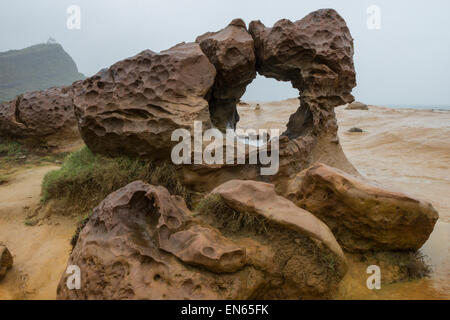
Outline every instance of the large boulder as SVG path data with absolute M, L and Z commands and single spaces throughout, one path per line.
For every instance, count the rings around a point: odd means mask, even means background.
M 13 263 L 13 258 L 6 246 L 0 245 L 0 280 L 2 280 L 5 276 L 7 271 L 12 267 Z
M 307 298 L 326 298 L 331 296 L 335 288 L 347 271 L 346 259 L 341 248 L 329 228 L 321 221 L 307 211 L 301 209 L 291 202 L 276 194 L 274 185 L 262 182 L 246 180 L 231 180 L 215 188 L 205 200 L 201 201 L 197 210 L 198 218 L 204 222 L 217 228 L 225 235 L 244 242 L 249 241 L 257 244 L 257 251 L 247 246 L 247 258 L 257 269 L 266 271 L 265 278 L 273 284 L 264 298 L 290 299 L 294 297 Z M 281 275 L 280 279 L 275 275 Z
M 209 32 L 197 38 L 196 41 L 216 68 L 217 74 L 209 103 L 212 122 L 215 126 L 223 131 L 228 128 L 235 128 L 239 118 L 236 108 L 236 106 L 245 92 L 247 86 L 256 76 L 254 46 L 254 42 L 251 36 L 247 31 L 244 21 L 240 19 L 235 19 L 225 28 L 217 32 Z
M 299 91 L 301 104 L 298 110 L 291 116 L 280 144 L 280 171 L 269 181 L 278 185 L 319 159 L 329 164 L 351 172 L 356 172 L 343 153 L 337 137 L 337 123 L 333 107 L 354 101 L 351 91 L 356 84 L 353 60 L 353 40 L 344 20 L 332 9 L 315 11 L 299 21 L 280 20 L 271 28 L 266 28 L 260 21 L 252 21 L 248 31 L 242 19 L 235 19 L 225 28 L 217 32 L 210 32 L 198 37 L 195 43 L 183 43 L 168 50 L 157 53 L 147 50 L 134 57 L 121 61 L 74 87 L 74 100 L 75 112 L 82 137 L 92 151 L 107 154 L 125 154 L 143 156 L 158 160 L 169 160 L 172 148 L 179 142 L 170 141 L 173 131 L 181 128 L 193 131 L 194 121 L 202 121 L 204 131 L 213 126 L 223 131 L 227 128 L 235 128 L 239 117 L 236 110 L 236 105 L 243 94 L 247 85 L 255 78 L 256 71 L 265 76 L 292 83 Z M 248 166 L 240 164 L 230 164 L 226 167 L 210 165 L 204 162 L 186 170 L 184 178 L 190 181 L 201 172 L 207 171 L 208 180 L 217 182 L 214 187 L 223 182 L 241 177 L 259 179 L 253 173 L 258 171 L 259 163 L 251 167 L 251 175 L 246 173 Z M 221 175 L 220 179 L 212 179 L 216 175 Z M 222 175 L 216 171 L 228 171 Z
M 153 186 L 137 181 L 109 195 L 94 211 L 89 221 L 82 231 L 68 261 L 68 265 L 77 265 L 81 272 L 81 289 L 69 290 L 66 285 L 69 275 L 64 273 L 56 292 L 59 299 L 238 299 L 319 297 L 328 297 L 345 273 L 345 266 L 337 245 L 335 254 L 323 240 L 331 240 L 310 226 L 308 230 L 317 233 L 317 237 L 309 234 L 304 225 L 297 227 L 281 224 L 278 232 L 254 237 L 249 234 L 243 236 L 239 232 L 233 235 L 225 230 L 219 230 L 188 210 L 182 198 L 170 195 L 165 188 Z M 207 216 L 213 216 L 216 212 L 208 212 Z
M 356 85 L 356 77 L 353 60 L 354 49 L 352 36 L 343 18 L 334 9 L 323 9 L 312 12 L 302 19 L 294 22 L 286 19 L 282 19 L 269 28 L 259 21 L 251 21 L 249 31 L 255 41 L 256 67 L 259 74 L 282 81 L 290 81 L 293 87 L 299 90 L 300 102 L 300 107 L 289 119 L 286 130 L 283 135 L 287 136 L 289 140 L 280 145 L 280 172 L 277 178 L 283 180 L 291 176 L 319 159 L 327 163 L 351 172 L 357 172 L 344 155 L 337 136 L 337 124 L 334 107 L 354 101 L 351 91 Z
M 362 110 L 366 111 L 368 110 L 368 106 L 366 104 L 359 102 L 356 101 L 351 103 L 344 109 L 349 110 Z
M 299 173 L 291 182 L 286 197 L 302 208 L 311 212 L 325 222 L 329 226 L 344 249 L 355 252 L 370 250 L 417 250 L 425 243 L 431 233 L 438 218 L 438 213 L 430 203 L 418 200 L 407 195 L 385 189 L 377 185 L 347 174 L 340 170 L 319 163 Z
M 341 260 L 345 264 L 345 257 L 333 234 L 325 223 L 324 223 L 309 212 L 300 208 L 290 201 L 276 194 L 274 185 L 267 183 L 248 180 L 232 180 L 214 189 L 210 194 L 217 194 L 232 208 L 239 212 L 244 212 L 255 215 L 259 215 L 270 222 L 307 235 L 312 238 L 322 243 Z
M 279 21 L 271 28 L 267 28 L 259 21 L 250 22 L 249 31 L 253 39 L 256 58 L 256 69 L 259 74 L 282 81 L 290 81 L 293 87 L 299 89 L 300 107 L 290 118 L 286 129 L 279 141 L 279 170 L 275 175 L 262 177 L 259 174 L 258 165 L 219 166 L 215 167 L 200 165 L 183 168 L 185 181 L 198 191 L 206 191 L 232 179 L 247 179 L 268 181 L 275 184 L 278 190 L 287 190 L 286 182 L 299 172 L 318 160 L 351 173 L 358 173 L 346 157 L 337 138 L 337 124 L 334 108 L 340 105 L 352 102 L 354 98 L 351 94 L 352 88 L 356 86 L 353 58 L 353 39 L 345 22 L 336 11 L 329 9 L 315 11 L 299 21 L 294 22 L 284 19 Z M 236 25 L 231 25 L 218 33 L 202 36 L 199 40 L 205 39 L 203 45 L 209 44 L 204 53 L 214 58 L 224 50 L 218 50 L 220 44 L 225 47 L 230 41 L 231 30 L 238 30 L 246 40 L 245 30 L 243 26 L 239 29 Z M 228 63 L 226 70 L 232 74 L 226 78 L 232 79 L 234 63 Z M 245 61 L 245 54 L 236 55 L 236 61 Z M 211 60 L 218 70 L 217 78 L 221 77 L 220 65 Z M 215 88 L 220 85 L 221 89 L 226 86 L 224 81 L 216 81 Z M 234 105 L 229 108 L 221 108 L 233 115 Z M 220 37 L 221 41 L 210 39 Z
M 356 86 L 356 79 L 353 61 L 353 39 L 343 18 L 335 11 L 331 9 L 323 9 L 311 13 L 302 19 L 295 22 L 285 19 L 276 22 L 272 28 L 267 28 L 259 21 L 254 21 L 250 23 L 249 31 L 254 38 L 257 61 L 257 70 L 260 74 L 283 81 L 290 81 L 293 87 L 300 91 L 301 107 L 290 119 L 287 127 L 286 135 L 293 138 L 306 134 L 312 125 L 317 129 L 322 130 L 334 125 L 335 118 L 333 108 L 339 105 L 351 102 L 355 99 L 351 94 L 352 88 Z
M 170 159 L 170 151 L 174 144 L 171 140 L 172 131 L 182 128 L 193 130 L 194 121 L 202 121 L 204 130 L 210 127 L 209 107 L 207 97 L 214 82 L 216 71 L 197 43 L 182 43 L 170 49 L 157 53 L 147 50 L 133 57 L 121 61 L 85 80 L 75 90 L 74 101 L 76 114 L 81 134 L 88 147 L 93 151 L 109 154 L 123 153 L 158 158 Z
M 61 147 L 66 144 L 80 139 L 80 135 L 78 129 L 73 106 L 73 87 L 56 87 L 41 91 L 37 91 L 23 94 L 18 96 L 10 102 L 0 104 L 0 136 L 15 138 L 23 141 L 32 146 L 37 146 L 41 145 L 48 146 Z
M 132 183 L 108 196 L 93 212 L 88 223 L 80 233 L 78 240 L 67 264 L 80 266 L 82 274 L 81 290 L 68 290 L 66 285 L 67 275 L 62 277 L 58 290 L 58 299 L 166 299 L 207 298 L 212 299 L 223 298 L 235 295 L 243 295 L 247 287 L 247 281 L 243 276 L 242 283 L 217 291 L 219 284 L 230 278 L 228 273 L 243 269 L 246 259 L 245 249 L 224 238 L 216 229 L 194 223 L 188 214 L 188 210 L 182 199 L 171 195 L 162 187 L 155 187 L 139 181 Z M 242 270 L 242 275 L 248 275 L 257 271 Z M 216 278 L 214 272 L 220 272 L 224 274 L 222 278 Z

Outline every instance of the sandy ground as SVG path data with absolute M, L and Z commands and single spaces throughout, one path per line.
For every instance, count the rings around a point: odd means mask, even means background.
M 412 299 L 443 298 L 450 299 L 450 111 L 403 109 L 392 109 L 380 107 L 369 106 L 369 111 L 355 110 L 345 110 L 344 106 L 336 109 L 339 126 L 339 137 L 344 151 L 348 158 L 363 175 L 384 185 L 430 202 L 438 210 L 440 217 L 431 236 L 421 250 L 428 258 L 434 269 L 431 279 L 418 281 L 407 284 L 399 284 L 389 287 L 383 295 L 377 294 L 376 298 L 408 298 Z M 350 127 L 359 127 L 365 131 L 362 133 L 348 133 Z M 354 298 L 355 290 L 347 296 Z
M 428 258 L 428 262 L 433 266 L 434 271 L 430 279 L 390 285 L 378 291 L 368 290 L 364 284 L 368 276 L 363 264 L 354 263 L 343 282 L 338 298 L 345 299 L 417 299 L 450 298 L 450 111 L 403 109 L 393 109 L 370 106 L 368 111 L 356 110 L 346 110 L 343 106 L 335 109 L 339 125 L 339 138 L 346 156 L 362 175 L 391 189 L 397 190 L 428 201 L 439 211 L 440 218 L 430 238 L 421 250 Z M 281 128 L 280 132 L 285 130 L 290 114 L 294 113 L 300 103 L 296 98 L 283 101 L 263 103 L 256 107 L 257 102 L 249 102 L 248 106 L 239 107 L 240 120 L 238 128 Z M 352 133 L 346 132 L 353 127 L 364 129 L 364 133 Z
M 42 166 L 33 168 L 20 170 L 12 176 L 8 183 L 0 186 L 0 241 L 8 247 L 12 254 L 14 259 L 13 267 L 0 283 L 0 299 L 55 299 L 57 285 L 66 266 L 67 260 L 71 248 L 70 240 L 75 230 L 75 223 L 73 219 L 58 216 L 43 220 L 35 226 L 26 226 L 27 216 L 31 214 L 39 203 L 42 180 L 46 173 L 59 168 L 54 166 Z
M 450 223 L 450 111 L 440 111 L 405 109 L 393 109 L 371 106 L 369 111 L 347 110 L 343 106 L 335 109 L 339 125 L 339 139 L 346 155 L 362 175 L 381 184 L 426 200 L 430 201 L 439 212 L 441 217 L 440 221 Z M 267 128 L 280 128 L 280 132 L 284 131 L 290 115 L 297 109 L 299 103 L 296 98 L 283 101 L 264 103 L 260 103 L 259 109 L 255 108 L 257 102 L 249 102 L 248 106 L 238 107 L 241 118 L 237 128 Z M 353 127 L 358 127 L 366 131 L 362 133 L 352 133 L 346 132 Z
M 344 299 L 415 299 L 450 298 L 450 111 L 396 110 L 371 106 L 369 111 L 347 110 L 340 106 L 336 111 L 340 127 L 339 135 L 344 151 L 349 159 L 364 176 L 381 184 L 429 201 L 436 207 L 441 216 L 432 235 L 422 250 L 430 259 L 435 271 L 430 279 L 388 285 L 377 291 L 368 290 L 365 285 L 366 276 L 364 265 L 354 261 L 341 286 L 337 298 Z M 0 186 L 0 241 L 8 247 L 14 256 L 14 265 L 0 284 L 0 299 L 55 299 L 58 282 L 65 268 L 70 249 L 70 239 L 75 232 L 76 219 L 55 215 L 43 220 L 34 226 L 28 226 L 24 223 L 39 203 L 42 180 L 46 173 L 58 168 L 54 166 L 41 166 L 27 169 L 19 169 L 10 179 L 8 183 Z M 297 108 L 299 100 L 291 99 L 284 101 L 269 103 L 261 103 L 258 110 L 255 103 L 238 108 L 241 118 L 239 128 L 278 128 L 283 132 L 289 117 Z M 365 133 L 347 133 L 350 127 L 361 127 Z
M 340 141 L 347 156 L 363 175 L 371 179 L 423 199 L 430 201 L 439 212 L 441 217 L 440 221 L 450 223 L 450 111 L 439 111 L 404 109 L 392 109 L 370 106 L 369 111 L 351 110 L 346 110 L 342 107 L 336 109 L 339 126 Z M 362 133 L 352 133 L 346 132 L 352 127 L 359 127 L 365 131 Z

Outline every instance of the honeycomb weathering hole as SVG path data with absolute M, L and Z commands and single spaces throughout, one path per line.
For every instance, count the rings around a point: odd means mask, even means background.
M 246 130 L 251 129 L 257 130 L 262 129 L 270 130 L 271 129 L 279 129 L 279 135 L 283 135 L 287 131 L 289 120 L 298 113 L 300 103 L 298 90 L 291 87 L 290 83 L 285 81 L 279 81 L 275 79 L 262 76 L 258 76 L 247 88 L 246 92 L 237 106 L 237 112 L 239 120 L 236 125 L 236 129 Z M 272 89 L 276 91 L 274 94 L 266 93 Z M 305 117 L 305 123 L 309 113 L 307 110 Z M 258 99 L 260 91 L 264 94 Z

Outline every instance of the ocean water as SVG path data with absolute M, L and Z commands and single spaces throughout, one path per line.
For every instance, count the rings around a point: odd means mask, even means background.
M 385 107 L 395 109 L 408 109 L 427 110 L 437 110 L 446 111 L 450 111 L 450 106 L 391 106 L 387 105 L 383 107 Z

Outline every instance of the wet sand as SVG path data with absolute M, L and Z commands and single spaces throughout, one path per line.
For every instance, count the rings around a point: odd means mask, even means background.
M 365 272 L 364 266 L 355 263 L 344 280 L 337 299 L 450 299 L 450 111 L 403 109 L 393 109 L 370 106 L 368 111 L 356 110 L 346 110 L 343 106 L 335 109 L 339 126 L 339 139 L 347 157 L 362 175 L 385 186 L 431 202 L 440 214 L 440 218 L 430 238 L 421 250 L 428 258 L 428 262 L 433 266 L 434 271 L 430 279 L 405 282 L 388 285 L 377 291 L 368 290 L 365 283 L 368 276 Z M 299 104 L 297 98 L 283 101 L 266 103 L 260 103 L 259 110 L 256 110 L 256 102 L 249 102 L 249 106 L 242 106 L 238 108 L 241 119 L 237 127 L 244 128 L 281 128 L 280 132 L 284 131 L 290 114 L 294 113 Z M 353 127 L 364 129 L 364 133 L 349 133 L 348 130 Z
M 368 290 L 365 284 L 368 276 L 365 272 L 366 265 L 350 258 L 350 269 L 340 286 L 336 299 L 450 299 L 450 111 L 429 111 L 406 109 L 396 110 L 371 106 L 369 111 L 347 110 L 340 106 L 336 111 L 340 127 L 339 137 L 345 153 L 361 174 L 384 185 L 429 201 L 433 204 L 440 214 L 440 218 L 430 238 L 422 249 L 435 269 L 430 279 L 383 285 L 381 290 Z M 2 239 L 14 256 L 14 265 L 0 284 L 0 299 L 55 299 L 56 287 L 65 268 L 70 250 L 70 239 L 74 232 L 77 219 L 60 216 L 54 216 L 35 226 L 24 225 L 28 215 L 39 203 L 41 182 L 46 173 L 58 167 L 52 166 L 21 169 L 5 184 L 0 186 L 0 232 Z M 260 110 L 255 110 L 255 104 L 239 107 L 241 118 L 239 128 L 279 128 L 283 133 L 290 115 L 296 111 L 299 102 L 296 98 L 284 101 L 260 104 Z M 347 133 L 350 127 L 361 127 L 365 133 Z
M 12 176 L 9 182 L 0 186 L 0 228 L 1 242 L 6 245 L 13 255 L 14 263 L 12 268 L 0 283 L 0 299 L 56 299 L 56 288 L 66 267 L 68 257 L 71 249 L 70 240 L 75 231 L 76 219 L 60 216 L 54 216 L 49 219 L 44 219 L 34 226 L 29 226 L 24 222 L 33 220 L 27 218 L 39 204 L 41 189 L 41 184 L 45 174 L 52 170 L 59 169 L 55 166 L 40 166 L 20 170 Z

